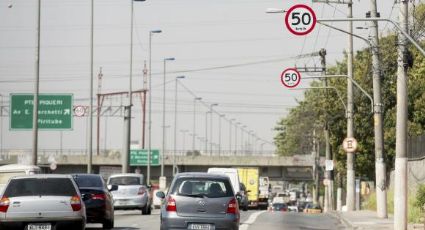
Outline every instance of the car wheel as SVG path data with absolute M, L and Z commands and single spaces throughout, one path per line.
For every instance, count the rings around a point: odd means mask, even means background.
M 151 215 L 152 210 L 152 206 L 150 204 L 148 207 L 148 213 L 146 214 Z
M 106 220 L 102 223 L 103 227 L 103 229 L 110 229 L 114 228 L 114 219 L 109 219 L 111 220 Z
M 149 214 L 149 205 L 147 204 L 141 209 L 142 211 L 142 215 L 146 215 Z

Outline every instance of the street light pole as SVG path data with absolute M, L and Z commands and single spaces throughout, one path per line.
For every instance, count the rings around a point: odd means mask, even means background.
M 232 151 L 232 122 L 236 119 L 230 119 L 229 122 L 229 152 L 231 155 Z
M 177 112 L 178 94 L 178 83 L 179 79 L 183 79 L 186 77 L 184 76 L 179 76 L 175 78 L 175 94 L 174 117 L 174 141 L 173 160 L 173 177 L 176 173 L 176 160 L 177 142 Z
M 237 133 L 238 125 L 242 123 L 239 122 L 236 122 L 235 125 L 235 154 L 236 156 L 238 152 L 238 148 L 237 141 L 238 143 L 237 139 L 238 141 L 237 137 Z
M 186 133 L 190 131 L 188 130 L 181 130 L 179 131 L 183 134 L 183 138 L 182 147 L 183 145 L 182 150 L 183 156 L 185 156 L 186 152 L 186 148 L 185 144 L 186 140 Z M 190 133 L 189 134 L 190 136 Z
M 378 25 L 377 21 L 372 21 L 374 22 L 370 22 L 370 27 L 372 34 L 371 44 L 373 73 L 373 85 L 374 107 L 374 113 L 375 159 L 376 190 L 377 210 L 377 216 L 381 218 L 387 218 L 387 209 L 386 176 L 386 165 L 384 159 L 383 120 L 382 112 L 381 91 L 381 64 L 379 58 L 379 48 L 378 29 Z M 376 0 L 371 0 L 371 17 L 377 17 L 377 9 Z
M 92 171 L 92 158 L 93 154 L 92 152 L 93 146 L 92 148 L 93 140 L 93 88 L 94 75 L 93 77 L 94 69 L 93 71 L 94 48 L 94 0 L 91 0 L 91 19 L 90 40 L 90 91 L 90 104 L 88 116 L 89 116 L 89 137 L 88 144 L 89 142 L 88 150 L 88 154 L 89 154 L 88 158 L 87 173 L 91 173 Z
M 172 57 L 168 58 L 164 58 L 163 61 L 164 72 L 163 73 L 163 111 L 162 129 L 163 127 L 162 134 L 162 145 L 161 164 L 161 177 L 165 176 L 164 175 L 164 167 L 165 149 L 165 145 L 166 127 L 165 123 L 166 109 L 165 101 L 166 97 L 166 62 L 169 61 L 173 61 L 176 59 Z
M 219 135 L 218 150 L 218 154 L 220 157 L 221 153 L 221 121 L 222 117 L 226 116 L 224 114 L 220 114 L 219 117 Z
M 205 112 L 205 153 L 207 153 L 208 149 L 208 115 L 210 112 L 209 110 Z
M 192 152 L 196 151 L 195 150 L 196 145 L 195 145 L 196 129 L 196 101 L 201 100 L 203 99 L 200 97 L 195 97 L 194 99 L 193 116 L 193 133 L 192 148 Z
M 36 53 L 35 72 L 36 72 L 34 88 L 33 107 L 33 138 L 32 155 L 31 164 L 33 165 L 37 165 L 37 161 L 38 155 L 37 157 L 38 149 L 38 104 L 39 90 L 40 60 L 40 36 L 41 30 L 40 26 L 41 22 L 41 0 L 38 0 L 37 21 L 37 44 Z
M 149 34 L 149 87 L 148 91 L 149 103 L 148 108 L 149 106 L 149 112 L 148 131 L 149 139 L 148 148 L 148 152 L 147 173 L 147 182 L 148 186 L 150 184 L 151 174 L 151 162 L 152 140 L 152 70 L 151 72 L 152 66 L 152 38 L 153 34 L 163 32 L 160 30 L 151 30 Z
M 396 122 L 396 148 L 395 171 L 394 211 L 394 229 L 407 229 L 407 215 L 408 211 L 407 200 L 407 191 L 408 185 L 407 170 L 408 172 L 407 163 L 407 124 L 408 118 L 407 114 L 408 110 L 408 100 L 407 83 L 408 79 L 407 72 L 407 62 L 406 58 L 407 54 L 407 38 L 400 33 L 398 36 L 398 57 L 397 61 L 398 65 L 397 72 L 397 91 Z M 400 26 L 403 32 L 408 33 L 408 0 L 400 0 L 399 21 Z
M 210 154 L 212 154 L 213 148 L 212 150 L 213 142 L 213 107 L 219 105 L 216 103 L 214 103 L 210 105 L 210 114 L 211 112 L 210 117 Z

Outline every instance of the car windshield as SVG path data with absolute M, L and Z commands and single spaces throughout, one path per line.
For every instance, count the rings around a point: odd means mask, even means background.
M 110 178 L 109 183 L 109 184 L 114 185 L 140 185 L 143 183 L 141 182 L 139 177 L 135 177 L 123 176 L 121 177 L 116 177 Z
M 7 187 L 5 191 L 4 196 L 8 197 L 31 196 L 73 196 L 77 193 L 71 180 L 67 178 L 28 178 L 24 179 L 17 179 L 11 180 Z
M 102 179 L 100 176 L 86 175 L 74 175 L 73 177 L 79 187 L 103 187 Z
M 182 195 L 180 196 L 203 197 L 216 198 L 223 197 L 230 197 L 234 195 L 232 188 L 229 181 L 224 179 L 206 178 L 179 178 L 175 183 L 171 192 L 173 194 Z

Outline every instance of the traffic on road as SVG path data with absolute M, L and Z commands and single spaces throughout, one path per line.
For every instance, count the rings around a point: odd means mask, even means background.
M 83 230 L 90 229 L 214 229 L 242 230 L 256 229 L 265 224 L 271 229 L 290 229 L 294 227 L 309 228 L 310 219 L 317 219 L 324 229 L 336 229 L 341 225 L 329 224 L 338 220 L 322 214 L 320 206 L 313 204 L 303 185 L 284 190 L 282 185 L 271 185 L 268 177 L 258 177 L 258 168 L 211 168 L 206 172 L 196 172 L 178 173 L 166 188 L 153 190 L 152 185 L 146 185 L 143 174 L 131 173 L 110 175 L 107 179 L 98 174 L 43 174 L 33 166 L 30 174 L 28 170 L 20 170 L 26 166 L 10 165 L 2 168 L 16 169 L 7 179 L 4 173 L 2 180 L 8 179 L 0 196 L 0 229 L 50 230 L 71 229 Z M 160 204 L 156 209 L 153 203 L 154 197 L 160 198 Z M 255 189 L 243 185 L 240 181 L 248 181 Z M 266 197 L 266 205 L 262 206 L 261 200 Z M 323 217 L 329 221 L 322 221 Z
M 246 0 L 126 0 L 3 0 L 0 6 L 0 230 L 121 229 L 202 230 L 329 229 L 361 228 L 368 223 L 374 228 L 405 230 L 414 225 L 423 225 L 425 213 L 425 176 L 421 177 L 425 160 L 424 144 L 425 134 L 425 78 L 421 77 L 425 72 L 425 0 L 383 1 L 326 0 L 270 1 Z

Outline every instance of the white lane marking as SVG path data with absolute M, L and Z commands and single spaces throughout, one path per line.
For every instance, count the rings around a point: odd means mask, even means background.
M 239 230 L 248 230 L 249 225 L 253 224 L 255 222 L 259 215 L 260 215 L 266 212 L 267 211 L 260 211 L 258 212 L 252 213 L 249 217 L 247 221 L 243 222 L 240 226 Z

